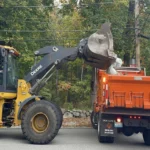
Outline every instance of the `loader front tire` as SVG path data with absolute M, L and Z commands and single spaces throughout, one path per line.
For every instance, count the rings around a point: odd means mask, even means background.
M 51 105 L 54 105 L 57 110 L 59 117 L 60 123 L 59 130 L 61 128 L 63 120 L 63 114 L 60 107 L 53 102 L 49 102 L 53 104 Z
M 21 126 L 23 134 L 27 140 L 31 143 L 36 144 L 46 144 L 50 142 L 54 139 L 58 132 L 60 124 L 60 122 L 58 119 L 58 113 L 56 113 L 56 108 L 50 104 L 50 102 L 43 100 L 39 101 L 36 101 L 30 104 L 24 113 L 22 117 L 22 121 Z

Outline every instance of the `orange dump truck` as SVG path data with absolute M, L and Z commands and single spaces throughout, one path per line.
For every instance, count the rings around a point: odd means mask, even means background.
M 91 116 L 92 125 L 96 130 L 98 127 L 98 138 L 99 142 L 113 143 L 115 137 L 118 132 L 122 132 L 125 136 L 130 136 L 135 133 L 142 133 L 144 141 L 146 145 L 150 145 L 150 77 L 145 75 L 145 71 L 137 68 L 118 68 L 118 75 L 112 75 L 108 74 L 104 71 L 95 69 L 93 76 L 92 92 L 93 106 L 93 112 Z

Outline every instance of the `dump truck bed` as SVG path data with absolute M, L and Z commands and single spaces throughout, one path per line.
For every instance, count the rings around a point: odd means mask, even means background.
M 113 143 L 117 133 L 123 133 L 124 135 L 129 137 L 135 133 L 142 133 L 144 141 L 146 145 L 150 145 L 150 76 L 146 76 L 145 72 L 139 68 L 120 68 L 116 70 L 118 71 L 118 75 L 111 75 L 106 73 L 106 71 L 99 70 L 95 70 L 94 79 L 94 84 L 93 93 L 98 97 L 94 99 L 93 107 L 93 111 L 91 116 L 91 120 L 93 128 L 98 130 L 98 138 L 99 142 L 104 143 Z
M 150 77 L 148 76 L 140 76 L 133 73 L 133 72 L 128 75 L 121 75 L 123 74 L 117 75 L 109 75 L 104 72 L 106 71 L 99 71 L 98 74 L 98 96 L 97 101 L 101 106 L 105 106 L 107 108 L 130 108 L 150 110 Z M 143 74 L 142 71 L 141 74 Z

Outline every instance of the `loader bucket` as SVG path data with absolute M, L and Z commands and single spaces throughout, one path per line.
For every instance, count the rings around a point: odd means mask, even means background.
M 87 42 L 84 46 L 84 51 L 83 49 L 84 56 L 86 60 L 86 62 L 90 65 L 100 69 L 106 69 L 113 63 L 114 63 L 117 57 L 118 56 L 114 53 L 113 44 L 113 37 L 110 28 L 110 23 L 106 23 L 102 25 L 101 29 L 97 31 L 98 32 L 92 34 L 87 40 Z

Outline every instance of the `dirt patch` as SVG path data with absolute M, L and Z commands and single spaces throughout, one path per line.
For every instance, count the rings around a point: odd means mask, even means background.
M 88 118 L 64 118 L 63 121 L 62 127 L 91 127 L 91 124 L 90 117 L 86 117 Z

